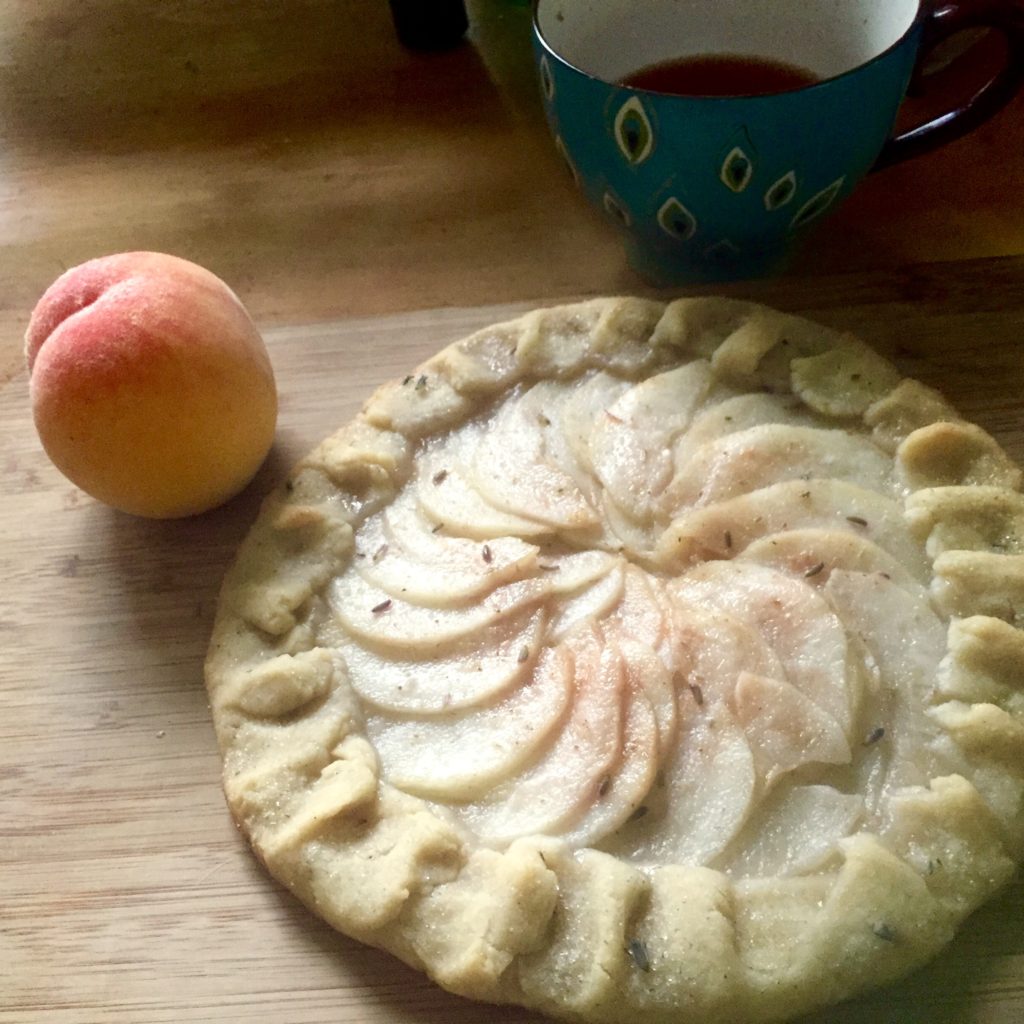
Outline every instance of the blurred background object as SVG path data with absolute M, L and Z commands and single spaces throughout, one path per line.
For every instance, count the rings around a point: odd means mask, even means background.
M 445 49 L 459 44 L 468 28 L 468 22 L 463 0 L 388 0 L 399 40 L 408 48 L 420 50 L 436 50 Z

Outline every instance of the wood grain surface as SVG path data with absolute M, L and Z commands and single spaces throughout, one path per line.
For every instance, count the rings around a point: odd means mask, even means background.
M 41 452 L 32 427 L 23 372 L 0 386 L 0 643 L 0 1020 L 6 1024 L 59 1024 L 286 1021 L 290 1024 L 537 1024 L 540 1018 L 517 1009 L 483 1007 L 448 995 L 389 957 L 333 933 L 266 877 L 230 822 L 219 787 L 219 763 L 200 673 L 220 579 L 265 493 L 307 449 L 353 414 L 374 386 L 406 371 L 443 344 L 524 307 L 504 305 L 373 317 L 266 330 L 282 396 L 278 444 L 257 480 L 240 498 L 214 513 L 178 522 L 146 522 L 101 508 L 60 477 Z M 1024 461 L 1024 258 L 1007 258 L 737 287 L 730 291 L 857 331 L 896 360 L 905 372 L 942 388 L 964 413 L 993 432 L 1018 460 Z M 1024 1017 L 1024 890 L 1020 880 L 974 917 L 938 961 L 899 985 L 802 1022 L 806 1024 L 1018 1024 Z
M 398 46 L 384 0 L 6 0 L 0 6 L 0 381 L 21 367 L 20 337 L 35 300 L 62 270 L 98 255 L 149 248 L 193 259 L 226 278 L 262 324 L 288 324 L 428 308 L 472 306 L 586 293 L 634 292 L 640 285 L 625 261 L 617 233 L 573 189 L 543 121 L 531 54 L 527 0 L 467 0 L 472 26 L 468 43 L 446 53 L 411 53 Z M 1024 100 L 1023 94 L 983 129 L 939 151 L 871 176 L 810 241 L 789 272 L 794 277 L 1024 252 Z M 914 108 L 938 106 L 970 86 L 951 69 Z

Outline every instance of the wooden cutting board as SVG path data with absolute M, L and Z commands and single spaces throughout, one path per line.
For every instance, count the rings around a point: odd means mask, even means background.
M 253 487 L 228 507 L 192 520 L 160 523 L 135 520 L 98 506 L 59 476 L 42 454 L 32 429 L 24 374 L 0 387 L 3 498 L 0 508 L 0 1022 L 274 1022 L 300 1024 L 466 1024 L 479 1021 L 535 1024 L 540 1018 L 519 1010 L 483 1007 L 449 996 L 391 958 L 334 934 L 264 875 L 229 821 L 219 788 L 219 766 L 200 670 L 220 579 L 265 493 L 309 447 L 352 415 L 375 384 L 403 373 L 449 340 L 526 308 L 509 306 L 428 312 L 267 331 L 281 393 L 279 442 Z M 1012 258 L 729 289 L 855 331 L 892 357 L 906 373 L 943 389 L 965 415 L 989 429 L 1024 463 L 1024 259 Z M 1024 886 L 1019 882 L 975 916 L 939 960 L 901 985 L 809 1020 L 804 1024 L 1016 1024 L 1024 1019 Z

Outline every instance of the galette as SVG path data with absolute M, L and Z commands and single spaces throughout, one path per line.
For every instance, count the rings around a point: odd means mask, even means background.
M 357 417 L 319 445 L 268 499 L 225 582 L 206 670 L 230 810 L 270 872 L 331 926 L 400 957 L 455 993 L 577 1021 L 712 1024 L 783 1020 L 891 980 L 933 957 L 965 917 L 1011 877 L 1024 849 L 1024 510 L 1020 472 L 992 437 L 855 338 L 752 303 L 706 297 L 669 303 L 613 298 L 535 311 L 459 341 L 371 396 Z

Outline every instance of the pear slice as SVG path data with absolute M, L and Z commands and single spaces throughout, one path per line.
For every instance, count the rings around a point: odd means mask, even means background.
M 866 437 L 852 435 L 842 430 L 827 430 L 788 424 L 771 423 L 751 427 L 708 442 L 696 449 L 687 464 L 678 471 L 673 481 L 673 497 L 679 506 L 705 506 L 787 480 L 822 478 L 845 480 L 865 489 L 892 496 L 898 493 L 892 461 Z
M 676 480 L 683 474 L 694 455 L 703 445 L 758 425 L 783 424 L 814 427 L 824 422 L 809 413 L 802 403 L 790 396 L 780 396 L 759 392 L 737 394 L 720 384 L 714 388 L 704 406 L 696 412 L 688 430 L 678 438 L 673 449 L 673 472 L 672 477 L 658 503 L 659 515 L 669 517 L 678 514 L 686 505 L 676 493 L 680 485 Z
M 544 612 L 536 611 L 501 622 L 484 630 L 450 655 L 425 661 L 399 660 L 347 640 L 339 644 L 348 672 L 349 681 L 360 697 L 379 708 L 401 714 L 445 714 L 488 702 L 512 689 L 530 674 L 543 641 Z
M 763 676 L 786 679 L 835 722 L 842 733 L 848 735 L 860 696 L 856 675 L 847 673 L 847 640 L 844 628 L 827 601 L 810 585 L 771 568 L 747 562 L 719 562 L 703 563 L 670 584 L 672 591 L 692 602 L 724 611 L 754 627 L 783 664 L 783 673 L 754 673 Z
M 465 538 L 435 535 L 417 510 L 396 504 L 366 524 L 360 532 L 361 548 L 356 563 L 357 570 L 368 583 L 394 597 L 422 605 L 441 607 L 457 605 L 512 581 L 535 573 L 538 548 L 513 537 L 501 537 L 482 542 Z
M 923 597 L 928 591 L 894 557 L 866 538 L 844 530 L 809 528 L 772 534 L 754 541 L 737 557 L 736 561 L 748 561 L 775 568 L 800 578 L 819 588 L 826 584 L 833 570 L 844 569 L 867 573 L 873 572 L 890 579 L 904 589 Z
M 769 787 L 779 776 L 810 763 L 848 764 L 851 760 L 851 749 L 847 737 L 836 720 L 789 682 L 742 672 L 738 678 L 732 701 L 735 717 L 744 730 L 753 752 L 759 775 Z
M 810 426 L 820 425 L 823 421 L 807 410 L 803 403 L 791 396 L 756 392 L 735 394 L 727 393 L 718 402 L 710 403 L 695 416 L 685 436 L 686 447 L 691 451 L 705 443 L 761 424 L 788 424 Z M 689 458 L 686 454 L 683 462 L 677 461 L 676 465 L 681 468 Z
M 946 627 L 925 598 L 910 593 L 880 575 L 834 570 L 823 591 L 849 633 L 859 636 L 886 685 L 877 698 L 874 716 L 866 728 L 874 738 L 870 747 L 890 762 L 885 774 L 885 786 L 926 785 L 930 779 L 952 770 L 939 753 L 940 728 L 926 712 L 946 642 Z
M 499 409 L 481 438 L 468 469 L 467 479 L 485 500 L 501 511 L 536 521 L 554 529 L 571 531 L 598 528 L 599 517 L 570 475 L 561 468 L 546 461 L 541 435 L 519 401 L 510 400 Z
M 711 559 L 734 558 L 752 542 L 767 535 L 794 529 L 821 528 L 845 530 L 870 539 L 900 561 L 922 582 L 930 578 L 931 570 L 922 546 L 911 536 L 899 504 L 885 497 L 843 481 L 816 480 L 806 481 L 796 480 L 776 484 L 710 506 L 682 513 L 664 532 L 658 542 L 657 557 L 665 568 L 682 566 Z
M 594 583 L 625 563 L 621 556 L 597 550 L 583 550 L 559 554 L 543 553 L 538 564 L 550 586 L 553 594 L 560 595 L 573 594 Z
M 620 759 L 623 737 L 623 661 L 614 647 L 605 647 L 594 629 L 579 631 L 565 643 L 573 655 L 574 669 L 573 704 L 568 716 L 540 760 L 526 768 L 522 774 L 488 793 L 485 801 L 454 807 L 457 816 L 485 841 L 502 844 L 522 835 L 562 831 L 601 798 L 613 765 Z
M 829 857 L 837 853 L 840 840 L 854 831 L 864 818 L 864 800 L 860 795 L 843 793 L 830 786 L 808 785 L 781 788 L 771 795 L 752 818 L 742 837 L 748 842 L 728 867 L 732 877 L 770 877 L 804 875 L 819 869 Z
M 592 433 L 594 421 L 605 416 L 605 409 L 630 383 L 600 371 L 567 388 L 562 381 L 539 381 L 520 399 L 525 420 L 534 422 L 534 428 L 540 437 L 543 459 L 569 475 L 591 506 L 596 508 L 600 501 L 600 485 L 590 466 L 585 440 Z
M 573 678 L 572 656 L 562 647 L 542 651 L 531 681 L 515 690 L 508 698 L 490 706 L 441 717 L 395 718 L 378 714 L 367 715 L 367 733 L 379 755 L 387 781 L 407 792 L 430 798 L 460 801 L 476 798 L 519 772 L 548 740 L 560 724 L 570 704 Z
M 341 623 L 355 639 L 390 651 L 398 657 L 417 658 L 435 656 L 443 649 L 544 600 L 551 592 L 550 585 L 542 578 L 525 579 L 497 588 L 485 598 L 457 608 L 429 608 L 393 598 L 384 591 L 371 586 L 357 573 L 350 571 L 331 583 L 329 590 L 330 606 Z
M 693 713 L 695 708 L 726 706 L 740 673 L 746 671 L 773 677 L 780 677 L 786 674 L 778 654 L 766 641 L 755 625 L 713 605 L 704 605 L 685 595 L 672 580 L 666 584 L 671 628 L 674 678 L 680 692 L 681 718 Z
M 657 732 L 657 757 L 659 762 L 667 762 L 674 754 L 679 720 L 678 701 L 673 674 L 665 663 L 646 642 L 620 635 L 617 642 L 625 662 L 627 685 L 630 691 L 643 694 L 653 713 Z
M 566 637 L 573 630 L 585 623 L 591 624 L 602 619 L 619 601 L 623 593 L 624 573 L 622 565 L 614 565 L 606 575 L 589 585 L 580 593 L 566 601 L 552 618 L 548 630 L 548 636 L 551 641 L 557 643 Z
M 591 464 L 613 503 L 634 518 L 643 520 L 649 517 L 653 501 L 664 489 L 672 476 L 672 443 L 688 427 L 694 412 L 704 400 L 712 383 L 711 368 L 705 361 L 698 360 L 648 378 L 624 392 L 594 425 L 589 440 Z
M 752 753 L 743 731 L 725 707 L 718 707 L 712 712 L 700 711 L 685 721 L 679 735 L 676 756 L 664 773 L 664 784 L 656 787 L 649 812 L 624 824 L 602 847 L 627 859 L 645 864 L 707 865 L 720 855 L 740 832 L 754 804 L 757 782 Z
M 632 384 L 601 371 L 581 380 L 576 387 L 569 391 L 562 388 L 562 397 L 557 407 L 557 419 L 554 425 L 560 428 L 558 432 L 564 440 L 574 464 L 589 475 L 593 487 L 599 487 L 598 477 L 595 472 L 590 445 L 590 440 L 595 428 L 595 424 L 607 416 L 607 411 Z
M 622 648 L 631 670 L 641 681 L 640 686 L 654 705 L 663 750 L 670 749 L 675 727 L 675 685 L 673 678 L 683 662 L 680 656 L 680 639 L 675 627 L 674 613 L 663 582 L 649 575 L 635 565 L 629 565 L 626 571 L 622 598 L 613 612 L 603 623 L 604 633 Z
M 520 565 L 538 550 L 536 546 L 512 536 L 495 538 L 487 544 L 487 552 L 476 539 L 456 536 L 435 529 L 435 525 L 423 517 L 416 508 L 414 496 L 410 493 L 394 503 L 382 514 L 385 542 L 398 548 L 408 557 L 436 565 L 462 565 L 492 573 L 507 565 Z
M 574 848 L 592 845 L 597 839 L 615 831 L 634 815 L 645 816 L 650 810 L 644 802 L 658 774 L 658 728 L 653 708 L 641 689 L 631 688 L 628 698 L 624 733 L 617 762 L 599 788 L 585 815 L 575 828 L 565 834 L 565 839 Z
M 508 536 L 537 537 L 552 532 L 550 526 L 525 517 L 499 510 L 483 498 L 464 474 L 460 454 L 461 445 L 453 443 L 444 449 L 440 449 L 423 460 L 416 481 L 416 500 L 418 509 L 438 530 L 482 541 Z M 464 430 L 463 435 L 474 432 Z
M 601 496 L 600 504 L 605 524 L 604 542 L 615 550 L 622 550 L 641 560 L 647 560 L 653 551 L 661 531 L 636 518 L 616 504 L 606 492 Z
M 625 571 L 622 598 L 606 625 L 606 629 L 624 639 L 631 638 L 644 643 L 655 649 L 661 649 L 667 639 L 669 628 L 667 620 L 668 614 L 658 592 L 662 586 L 661 582 L 651 577 L 637 566 L 628 563 Z

